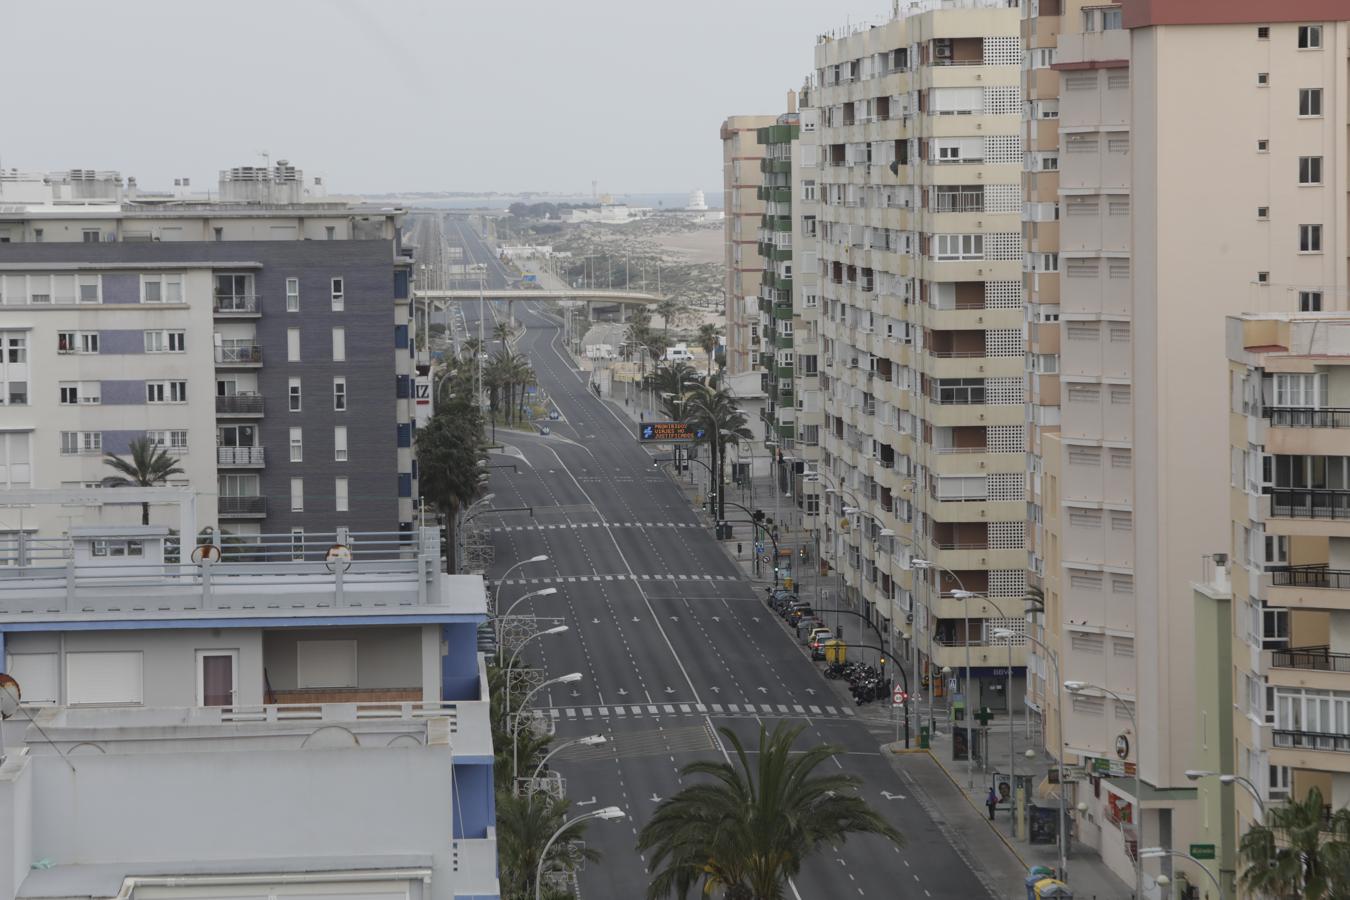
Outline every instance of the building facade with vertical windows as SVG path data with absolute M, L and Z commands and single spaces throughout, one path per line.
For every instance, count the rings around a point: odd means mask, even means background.
M 766 207 L 762 196 L 763 174 L 759 168 L 765 152 L 758 144 L 758 129 L 775 124 L 774 116 L 744 115 L 727 117 L 720 129 L 723 157 L 724 233 L 724 284 L 726 365 L 729 375 L 742 375 L 749 372 L 762 372 L 759 300 L 763 267 L 758 250 L 758 237 Z
M 910 2 L 891 22 L 819 39 L 811 104 L 818 116 L 816 185 L 820 323 L 819 383 L 823 410 L 819 467 L 813 474 L 826 498 L 819 534 L 825 558 L 840 572 L 853 605 L 867 616 L 899 656 L 910 656 L 941 696 L 961 687 L 968 662 L 972 678 L 966 702 L 1005 713 L 1021 706 L 1025 579 L 1025 515 L 1021 193 L 1020 72 L 1023 50 L 1016 5 L 993 1 L 956 4 Z M 1013 638 L 994 637 L 999 628 L 1013 631 Z M 1011 666 L 1014 697 L 1006 695 Z M 951 680 L 937 673 L 949 665 Z
M 400 247 L 400 210 L 367 208 L 302 196 L 299 173 L 283 164 L 273 169 L 222 172 L 218 201 L 144 194 L 110 174 L 91 182 L 67 175 L 0 184 L 0 199 L 16 200 L 0 218 L 0 336 L 4 349 L 4 402 L 0 409 L 8 487 L 95 489 L 110 474 L 103 453 L 125 455 L 132 441 L 146 437 L 175 456 L 184 472 L 169 483 L 190 485 L 202 498 L 202 519 L 234 534 L 407 530 L 414 520 L 415 466 L 412 456 L 411 260 Z M 22 527 L 49 527 L 56 523 L 24 522 Z

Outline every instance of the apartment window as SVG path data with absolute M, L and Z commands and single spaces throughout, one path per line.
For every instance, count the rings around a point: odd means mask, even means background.
M 289 410 L 292 412 L 300 412 L 302 399 L 301 386 L 301 379 L 298 377 L 292 377 L 288 379 L 288 390 Z
M 184 429 L 169 430 L 154 430 L 146 432 L 146 439 L 153 447 L 182 452 L 188 450 L 188 432 Z
M 99 353 L 99 334 L 95 332 L 58 332 L 58 353 L 67 354 L 74 353 L 95 354 Z
M 1322 45 L 1322 25 L 1304 25 L 1298 27 L 1297 38 L 1297 45 L 1299 49 L 1321 49 Z
M 346 462 L 348 458 L 347 426 L 334 426 L 334 461 Z
M 290 532 L 291 538 L 291 557 L 293 561 L 300 561 L 304 559 L 305 542 L 305 532 L 303 527 L 293 527 Z
M 102 432 L 90 431 L 83 432 L 60 432 L 60 451 L 63 455 L 82 454 L 97 454 L 102 452 Z
M 82 240 L 86 243 L 98 243 L 100 240 L 100 232 L 96 229 L 82 229 Z
M 802 197 L 804 201 L 813 201 L 817 199 L 817 188 L 816 181 L 812 180 L 804 180 L 802 183 Z
M 1263 649 L 1281 649 L 1288 646 L 1289 638 L 1289 609 L 1271 608 L 1262 608 L 1262 627 L 1261 640 Z
M 348 478 L 344 477 L 337 477 L 335 480 L 335 512 L 345 512 L 349 511 L 349 497 Z
M 1318 224 L 1299 225 L 1299 253 L 1320 253 L 1322 249 L 1322 226 Z
M 1269 283 L 1269 271 L 1258 271 L 1256 278 L 1256 282 L 1259 284 L 1265 284 Z
M 290 479 L 290 503 L 291 511 L 296 512 L 304 512 L 304 480 L 300 477 L 294 477 Z
M 76 279 L 77 302 L 89 304 L 96 304 L 101 302 L 101 275 L 79 275 Z
M 329 225 L 325 227 L 326 239 L 331 241 L 336 239 L 336 226 Z
M 216 242 L 223 241 L 223 227 L 213 227 L 213 237 Z
M 85 381 L 83 382 L 60 382 L 59 387 L 60 404 L 65 405 L 97 405 L 101 403 L 101 382 L 95 381 Z
M 185 351 L 185 331 L 162 331 L 156 330 L 144 332 L 144 348 L 146 353 L 180 353 Z
M 1269 26 L 1257 26 L 1257 40 L 1268 40 L 1270 36 L 1270 30 Z
M 333 360 L 338 362 L 345 361 L 345 328 L 341 327 L 334 327 L 332 330 L 332 356 Z
M 1265 153 L 1269 151 L 1269 139 L 1258 139 L 1257 144 L 1257 153 Z
M 1279 373 L 1274 376 L 1274 406 L 1279 407 L 1310 408 L 1314 409 L 1321 408 L 1326 398 L 1328 378 L 1325 373 L 1304 374 L 1300 373 Z
M 1310 88 L 1308 89 L 1300 89 L 1298 95 L 1298 116 L 1303 117 L 1320 117 L 1322 113 L 1322 88 Z
M 1258 220 L 1269 220 L 1269 207 L 1265 206 L 1257 207 L 1257 216 Z
M 935 256 L 937 260 L 954 260 L 983 259 L 984 255 L 983 246 L 983 234 L 939 234 L 934 236 Z
M 1322 311 L 1322 305 L 1323 295 L 1321 291 L 1299 291 L 1299 312 L 1318 312 Z
M 344 292 L 344 279 L 341 277 L 335 277 L 331 279 L 331 307 L 333 311 L 343 311 L 345 305 Z
M 186 381 L 176 381 L 151 381 L 146 383 L 147 403 L 153 404 L 170 403 L 187 403 Z
M 288 362 L 300 362 L 300 328 L 287 328 L 287 358 Z
M 333 395 L 334 409 L 338 411 L 345 411 L 347 408 L 347 388 L 345 376 L 335 376 L 333 382 Z
M 1306 156 L 1299 158 L 1299 172 L 1298 181 L 1300 185 L 1322 185 L 1322 172 L 1323 156 Z
M 302 427 L 289 427 L 289 440 L 290 462 L 303 462 L 303 448 Z
M 1258 86 L 1269 86 L 1269 73 L 1262 72 L 1257 74 L 1257 82 Z
M 299 279 L 294 277 L 290 277 L 286 279 L 286 310 L 289 312 L 298 312 L 300 307 Z
M 183 303 L 183 276 L 178 274 L 141 275 L 141 302 L 146 304 L 167 303 Z

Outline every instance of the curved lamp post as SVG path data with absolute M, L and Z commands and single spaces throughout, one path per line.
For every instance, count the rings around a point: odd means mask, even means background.
M 605 744 L 609 741 L 605 736 L 596 734 L 582 737 L 565 742 L 552 749 L 540 762 L 531 776 L 531 782 L 537 781 L 543 768 L 552 757 L 563 749 L 573 746 L 596 746 Z
M 528 599 L 552 595 L 557 593 L 557 589 L 553 586 L 526 593 L 513 602 L 504 615 L 492 615 L 492 620 L 494 624 L 494 633 L 499 644 L 501 639 L 500 630 L 502 621 L 511 617 L 513 610 L 521 603 Z
M 546 554 L 540 554 L 518 562 L 509 567 L 503 574 L 500 579 L 494 592 L 493 610 L 494 612 L 499 608 L 498 604 L 502 587 L 511 573 L 516 569 L 529 564 L 549 561 L 549 556 Z
M 529 641 L 539 637 L 566 632 L 570 628 L 566 625 L 560 625 L 531 635 L 521 642 L 510 658 L 505 669 L 505 710 L 506 720 L 510 721 L 511 705 L 511 686 L 514 662 L 523 648 Z
M 556 684 L 571 683 L 582 680 L 583 676 L 581 672 L 574 672 L 545 681 L 527 693 L 523 699 L 520 710 L 515 713 L 515 719 L 511 723 L 511 732 L 513 748 L 513 765 L 512 782 L 518 777 L 518 736 L 521 717 L 528 707 L 530 699 L 537 693 L 545 688 Z
M 583 821 L 596 818 L 608 820 L 622 818 L 627 814 L 619 807 L 612 806 L 583 814 L 566 821 L 548 840 L 540 854 L 539 862 L 537 866 L 534 896 L 536 900 L 542 900 L 542 877 L 544 864 L 547 859 L 547 854 L 555 840 L 569 828 Z
M 1146 856 L 1152 858 L 1176 857 L 1192 861 L 1207 876 L 1214 885 L 1218 896 L 1222 896 L 1223 890 L 1216 876 L 1196 858 L 1189 854 L 1169 848 L 1154 847 L 1152 848 L 1140 848 L 1139 855 L 1141 859 Z M 1156 879 L 1156 883 L 1165 890 L 1171 884 L 1171 879 L 1166 874 L 1160 874 Z
M 1135 893 L 1136 897 L 1143 898 L 1143 843 L 1144 815 L 1141 791 L 1141 757 L 1142 746 L 1133 706 L 1117 693 L 1101 686 L 1080 681 L 1069 680 L 1063 682 L 1064 688 L 1074 694 L 1096 691 L 1108 696 L 1125 707 L 1128 712 L 1136 742 L 1135 782 L 1136 834 L 1135 874 L 1136 878 Z

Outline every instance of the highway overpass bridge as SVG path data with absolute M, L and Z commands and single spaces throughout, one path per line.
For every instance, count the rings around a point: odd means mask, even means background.
M 621 290 L 585 288 L 558 290 L 534 289 L 514 287 L 504 288 L 489 288 L 475 289 L 414 290 L 415 299 L 429 304 L 460 303 L 481 300 L 505 300 L 509 302 L 574 301 L 585 302 L 587 319 L 594 320 L 596 308 L 613 306 L 618 308 L 618 321 L 625 322 L 625 307 L 630 306 L 654 306 L 662 301 L 662 297 L 648 292 Z

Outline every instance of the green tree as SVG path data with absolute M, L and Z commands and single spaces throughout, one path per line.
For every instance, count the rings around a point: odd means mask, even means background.
M 120 457 L 110 451 L 105 451 L 103 463 L 120 474 L 103 478 L 103 485 L 113 487 L 131 486 L 138 487 L 152 487 L 164 485 L 170 477 L 185 473 L 178 465 L 180 460 L 146 438 L 140 438 L 130 441 L 127 458 Z M 150 525 L 150 503 L 142 502 L 142 525 Z
M 677 300 L 668 297 L 657 303 L 655 308 L 657 313 L 661 316 L 663 323 L 663 333 L 668 335 L 672 324 L 674 324 L 685 308 Z
M 502 342 L 504 344 L 513 336 L 514 332 L 509 322 L 499 322 L 492 328 L 492 334 L 493 340 Z
M 1240 876 L 1241 883 L 1255 894 L 1288 900 L 1327 900 L 1350 897 L 1350 810 L 1341 809 L 1326 818 L 1323 795 L 1317 787 L 1312 787 L 1303 800 L 1290 802 L 1268 810 L 1266 824 L 1253 826 L 1241 839 L 1238 852 L 1246 864 Z
M 902 835 L 855 793 L 862 779 L 842 772 L 816 772 L 841 748 L 822 744 L 794 753 L 792 748 L 804 727 L 779 723 L 771 734 L 761 724 L 758 753 L 753 760 L 731 728 L 719 729 L 734 752 L 731 762 L 695 762 L 682 768 L 682 778 L 705 777 L 661 803 L 639 834 L 637 850 L 648 855 L 648 900 L 687 896 L 692 889 L 708 895 L 720 890 L 728 900 L 782 900 L 787 880 L 800 872 L 802 861 L 824 845 L 842 842 L 855 833 L 878 834 L 900 845 Z
M 720 344 L 721 329 L 717 324 L 707 323 L 700 326 L 696 338 L 697 343 L 706 354 L 708 363 L 707 375 L 711 378 L 715 354 Z
M 523 796 L 508 795 L 497 798 L 497 832 L 502 894 L 503 900 L 533 900 L 536 874 L 545 846 L 569 818 L 569 804 L 537 792 Z M 544 859 L 543 872 L 548 873 L 575 871 L 584 861 L 596 862 L 601 858 L 599 852 L 583 845 L 586 822 L 570 826 L 553 840 Z
M 686 404 L 686 422 L 704 430 L 703 442 L 709 446 L 710 462 L 717 502 L 716 518 L 719 522 L 725 520 L 725 465 L 728 446 L 743 440 L 753 440 L 754 436 L 748 427 L 748 419 L 738 407 L 732 394 L 724 388 L 714 389 L 704 386 L 692 391 Z
M 432 502 L 445 516 L 448 542 L 446 550 L 449 571 L 454 572 L 454 546 L 457 515 L 479 493 L 481 476 L 484 472 L 480 461 L 486 449 L 481 416 L 476 404 L 468 402 L 469 398 L 455 398 L 434 415 L 417 434 L 415 449 L 418 461 L 420 490 L 423 498 Z

